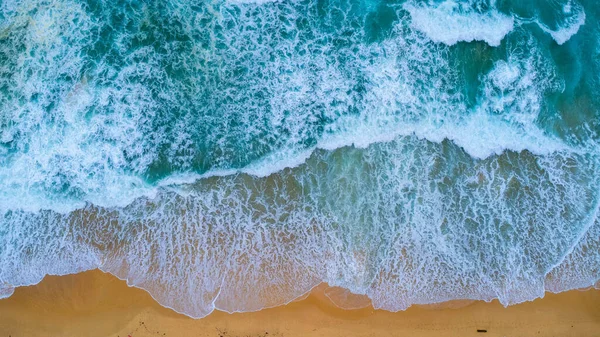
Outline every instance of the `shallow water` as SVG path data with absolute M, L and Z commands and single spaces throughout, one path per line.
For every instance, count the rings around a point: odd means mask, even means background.
M 592 286 L 600 279 L 600 109 L 600 25 L 600 8 L 595 1 L 307 1 L 68 1 L 4 1 L 0 3 L 0 296 L 9 296 L 15 287 L 37 283 L 45 274 L 66 274 L 99 267 L 149 291 L 162 304 L 193 317 L 203 317 L 213 310 L 248 311 L 287 303 L 322 282 L 368 296 L 376 308 L 401 311 L 411 305 L 459 299 L 498 299 L 506 306 L 556 292 Z

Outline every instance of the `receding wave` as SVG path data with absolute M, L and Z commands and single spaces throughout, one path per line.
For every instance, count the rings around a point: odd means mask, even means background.
M 215 310 L 250 311 L 288 303 L 324 281 L 333 287 L 326 293 L 339 305 L 354 309 L 370 301 L 377 309 L 402 310 L 413 304 L 435 303 L 455 299 L 499 299 L 504 306 L 540 297 L 545 292 L 593 286 L 600 279 L 598 231 L 600 192 L 599 27 L 586 23 L 600 16 L 593 2 L 536 3 L 480 1 L 230 1 L 134 2 L 125 7 L 113 1 L 29 0 L 0 3 L 0 297 L 10 296 L 15 287 L 37 283 L 47 274 L 69 274 L 98 267 L 150 292 L 162 304 L 196 318 Z

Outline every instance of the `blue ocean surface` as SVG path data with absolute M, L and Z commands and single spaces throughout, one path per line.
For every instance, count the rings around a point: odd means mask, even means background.
M 546 293 L 597 286 L 600 276 L 600 8 L 598 0 L 470 0 L 466 1 L 438 0 L 0 0 L 0 298 L 10 296 L 16 287 L 38 283 L 46 275 L 61 275 L 99 268 L 148 291 L 161 304 L 192 317 L 204 317 L 216 309 L 229 312 L 252 311 L 291 302 L 322 282 L 370 298 L 374 307 L 392 311 L 455 299 L 498 300 L 505 306 L 539 298 Z M 351 308 L 340 298 L 335 303 Z

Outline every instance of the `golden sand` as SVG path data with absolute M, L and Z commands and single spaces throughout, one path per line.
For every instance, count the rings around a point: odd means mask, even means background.
M 558 294 L 547 294 L 544 299 L 504 308 L 497 302 L 454 303 L 450 305 L 425 307 L 412 307 L 405 312 L 391 313 L 369 307 L 357 310 L 343 310 L 336 307 L 325 296 L 323 287 L 318 287 L 306 298 L 287 305 L 257 312 L 232 314 L 216 312 L 203 319 L 195 320 L 158 305 L 145 290 L 127 287 L 125 282 L 96 270 L 68 276 L 48 276 L 39 285 L 18 288 L 12 297 L 0 301 L 0 337 L 43 336 L 102 336 L 139 337 L 152 336 L 235 337 L 352 336 L 376 337 L 387 336 L 479 336 L 600 336 L 600 290 L 574 291 Z

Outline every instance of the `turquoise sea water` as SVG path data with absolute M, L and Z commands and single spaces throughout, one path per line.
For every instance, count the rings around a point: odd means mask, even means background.
M 47 274 L 68 274 L 99 267 L 149 291 L 160 303 L 193 317 L 202 317 L 214 310 L 247 311 L 288 303 L 323 281 L 369 297 L 375 307 L 395 311 L 419 304 L 459 299 L 499 299 L 504 306 L 534 299 L 549 291 L 557 292 L 596 285 L 600 275 L 600 3 L 590 0 L 507 1 L 291 0 L 118 1 L 106 0 L 0 0 L 0 297 L 10 296 L 15 287 L 37 283 Z

